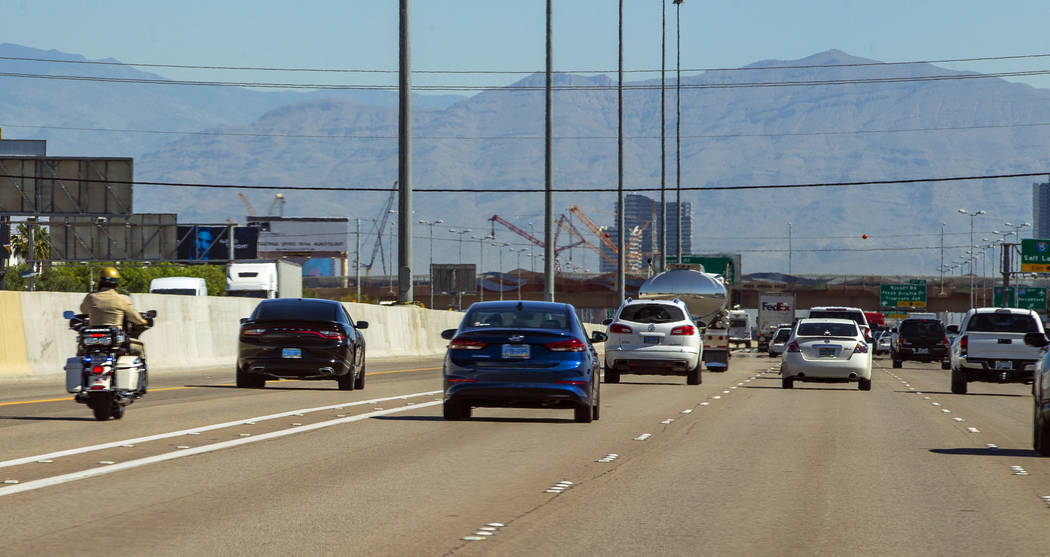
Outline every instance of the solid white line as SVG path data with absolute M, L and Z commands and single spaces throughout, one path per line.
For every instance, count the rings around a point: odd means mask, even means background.
M 364 420 L 369 418 L 432 406 L 443 403 L 440 401 L 433 401 L 415 405 L 368 413 L 345 418 L 315 423 L 293 429 L 280 430 L 246 438 L 241 438 L 162 454 L 98 468 L 27 482 L 8 488 L 0 488 L 0 497 L 4 496 L 112 473 L 120 471 L 194 455 L 212 452 L 228 448 L 324 428 L 336 425 Z
M 121 446 L 192 434 L 268 420 L 304 413 L 376 403 L 391 400 L 403 399 L 408 397 L 429 396 L 443 391 L 429 391 L 405 396 L 401 395 L 364 401 L 350 402 L 308 409 L 301 409 L 263 416 L 250 418 L 149 436 L 71 449 L 10 460 L 0 462 L 0 468 L 9 467 L 29 463 L 41 459 L 52 459 L 60 457 L 79 454 Z

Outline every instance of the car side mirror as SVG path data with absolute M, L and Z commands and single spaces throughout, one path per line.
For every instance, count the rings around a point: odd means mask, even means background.
M 1036 347 L 1045 347 L 1050 344 L 1050 339 L 1047 339 L 1045 333 L 1031 332 L 1025 334 L 1024 341 L 1026 345 Z
M 441 337 L 446 340 L 450 340 L 453 339 L 456 333 L 457 329 L 446 329 L 441 332 Z
M 357 321 L 355 324 L 355 328 L 359 329 L 361 330 L 366 329 L 369 327 L 369 323 L 366 321 Z
M 601 323 L 601 324 L 606 326 L 610 325 L 613 321 L 613 319 L 611 318 L 605 318 Z
M 75 313 L 73 311 L 67 310 L 63 312 L 63 318 L 66 319 L 72 319 L 75 317 Z
M 707 327 L 707 325 L 704 321 L 700 320 L 696 320 L 695 323 L 697 327 L 702 329 Z
M 244 324 L 248 322 L 249 320 L 249 318 L 240 318 L 240 324 Z
M 601 343 L 607 341 L 608 335 L 605 333 L 597 331 L 591 332 L 591 337 L 590 339 L 592 343 Z

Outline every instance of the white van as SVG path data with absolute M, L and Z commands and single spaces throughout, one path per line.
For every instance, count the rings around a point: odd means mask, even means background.
M 198 296 L 207 296 L 207 287 L 205 279 L 194 277 L 165 277 L 151 280 L 149 290 L 150 293 L 159 294 L 168 294 Z

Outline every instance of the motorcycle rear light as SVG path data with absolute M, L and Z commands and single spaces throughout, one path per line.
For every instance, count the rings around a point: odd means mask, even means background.
M 690 325 L 681 325 L 673 328 L 670 334 L 674 336 L 691 336 L 695 334 L 696 330 L 694 326 Z
M 94 374 L 100 374 L 105 373 L 106 370 L 104 366 L 102 366 L 96 365 L 91 368 L 91 372 Z
M 479 350 L 487 346 L 486 342 L 477 340 L 460 338 L 454 338 L 447 347 L 451 350 Z
M 581 352 L 586 350 L 586 344 L 576 338 L 572 338 L 572 339 L 545 344 L 545 347 L 549 350 L 555 352 Z
M 630 327 L 619 323 L 615 323 L 610 326 L 609 331 L 610 333 L 623 334 L 630 334 L 633 332 Z
M 789 352 L 800 352 L 800 348 L 797 342 L 792 342 L 788 345 L 787 350 Z

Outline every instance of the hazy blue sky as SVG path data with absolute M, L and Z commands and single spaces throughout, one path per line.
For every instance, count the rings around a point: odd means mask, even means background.
M 0 21 L 0 41 L 76 53 L 93 59 L 113 57 L 125 62 L 393 70 L 397 67 L 397 0 L 307 0 L 304 4 L 263 0 L 104 1 L 24 0 L 5 3 L 5 15 Z M 765 59 L 796 59 L 835 47 L 857 56 L 892 61 L 1050 53 L 1046 24 L 1050 19 L 1050 3 L 1045 0 L 1016 0 L 1001 3 L 971 0 L 837 0 L 718 2 L 707 0 L 686 0 L 682 7 L 682 68 L 734 67 Z M 413 67 L 417 70 L 493 70 L 538 71 L 544 69 L 544 0 L 412 0 Z M 556 71 L 616 69 L 617 0 L 554 0 Z M 659 69 L 660 7 L 658 0 L 625 0 L 625 64 L 628 69 Z M 394 75 L 301 74 L 297 75 L 155 69 L 155 73 L 174 78 L 226 79 L 340 83 L 393 83 Z M 989 72 L 1050 69 L 1050 58 L 1011 62 L 1002 61 L 946 65 L 955 68 Z M 667 0 L 669 67 L 674 67 L 674 6 Z M 417 75 L 417 84 L 459 84 L 459 77 Z M 501 75 L 471 78 L 475 84 L 506 84 L 517 77 Z M 1027 81 L 1050 88 L 1050 77 Z M 653 76 L 634 74 L 629 79 Z

